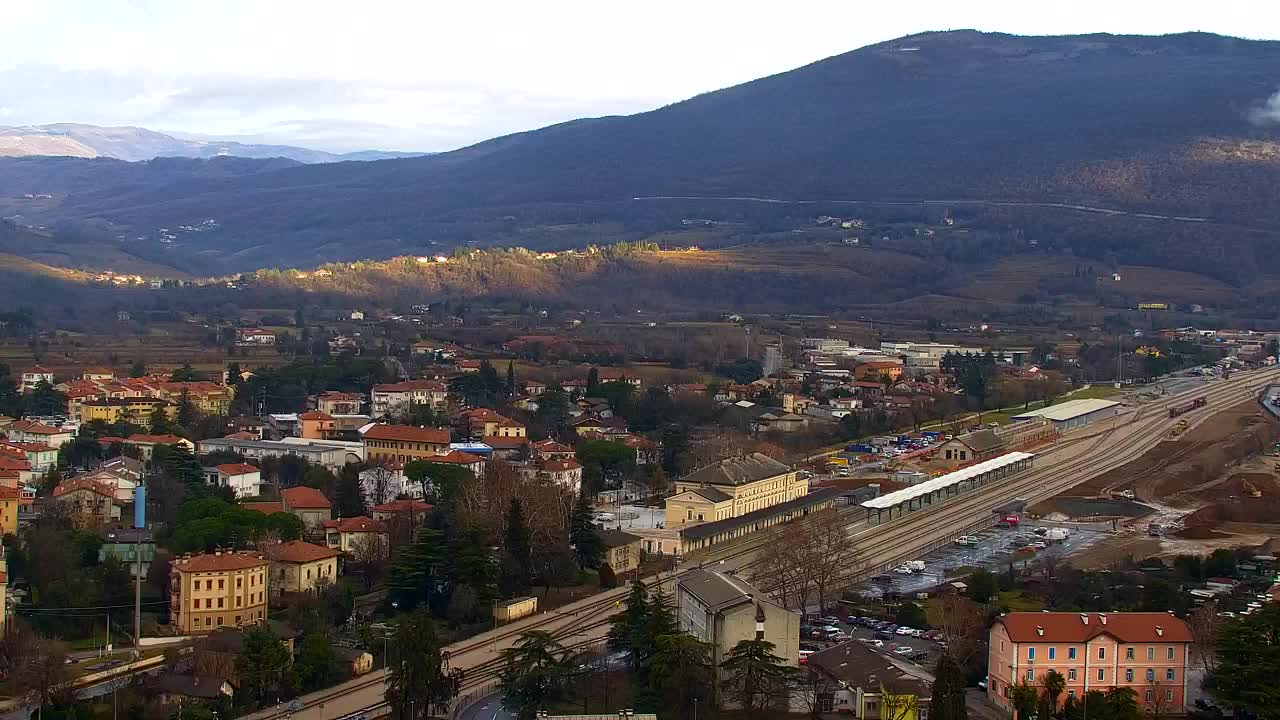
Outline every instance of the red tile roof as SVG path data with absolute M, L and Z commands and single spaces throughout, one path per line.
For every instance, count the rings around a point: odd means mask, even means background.
M 267 547 L 264 554 L 272 561 L 298 563 L 308 563 L 337 557 L 340 553 L 332 549 L 299 540 L 295 540 Z
M 483 438 L 483 442 L 491 448 L 505 450 L 519 448 L 528 445 L 529 441 L 527 437 L 511 437 L 489 436 Z
M 548 472 L 562 472 L 581 468 L 583 466 L 572 457 L 567 459 L 546 459 L 539 462 L 538 466 L 541 471 Z
M 1140 612 L 1098 613 L 1074 613 L 1064 612 L 1042 613 L 1021 612 L 1005 614 L 995 622 L 1004 626 L 1013 642 L 1054 642 L 1083 643 L 1101 635 L 1109 635 L 1124 643 L 1188 643 L 1193 641 L 1189 628 L 1183 620 L 1167 613 Z
M 171 568 L 176 571 L 183 572 L 207 572 L 249 569 L 268 565 L 268 561 L 257 555 L 252 553 L 226 551 L 218 553 L 207 553 L 186 557 L 178 558 L 172 561 Z
M 5 445 L 25 452 L 32 452 L 41 453 L 46 452 L 55 452 L 57 448 L 39 443 L 26 442 L 6 441 Z
M 215 469 L 220 473 L 230 476 L 236 476 L 260 472 L 259 468 L 253 465 L 244 463 L 233 463 L 231 464 L 225 464 L 217 465 Z
M 16 487 L 11 487 L 0 483 L 0 500 L 18 500 L 21 496 L 21 491 Z
M 422 459 L 429 463 L 450 464 L 469 465 L 484 462 L 484 458 L 476 455 L 456 450 L 451 450 L 448 454 L 439 456 Z
M 334 529 L 342 533 L 383 533 L 387 531 L 384 523 L 364 516 L 346 518 L 340 518 L 336 520 L 324 521 L 323 526 L 327 529 Z
M 66 433 L 68 431 L 45 425 L 37 421 L 19 420 L 10 424 L 6 429 L 11 430 L 17 430 L 26 433 L 45 435 L 50 435 Z
M 317 489 L 305 486 L 297 486 L 282 490 L 280 494 L 285 505 L 291 509 L 331 509 L 332 503 Z
M 410 380 L 397 383 L 374 385 L 373 392 L 405 392 L 417 390 L 428 390 L 442 392 L 447 392 L 447 386 L 443 383 L 437 381 L 427 380 Z
M 277 501 L 269 502 L 244 502 L 239 505 L 245 509 L 259 512 L 265 515 L 269 515 L 280 512 L 284 512 L 284 507 L 282 502 Z
M 379 440 L 417 442 L 446 445 L 450 442 L 450 434 L 448 429 L 440 428 L 423 428 L 411 426 L 397 425 L 375 424 L 364 433 L 364 438 Z
M 183 438 L 169 434 L 161 435 L 139 434 L 135 434 L 128 437 L 126 442 L 133 443 L 147 443 L 159 445 L 168 445 L 179 444 L 183 442 Z
M 371 507 L 371 511 L 386 513 L 396 513 L 425 512 L 431 510 L 433 505 L 419 500 L 408 498 L 404 498 Z
M 309 411 L 303 413 L 298 416 L 298 420 L 311 421 L 330 421 L 334 420 L 333 416 L 327 413 L 318 411 Z
M 60 497 L 66 494 L 82 490 L 87 490 L 106 497 L 114 499 L 115 495 L 114 489 L 104 483 L 99 482 L 85 478 L 75 478 L 64 481 L 54 488 L 53 497 Z

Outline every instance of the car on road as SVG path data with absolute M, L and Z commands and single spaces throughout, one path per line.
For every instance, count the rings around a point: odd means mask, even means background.
M 876 638 L 884 640 L 891 640 L 894 638 L 894 634 L 886 630 L 878 630 L 875 634 Z
M 798 653 L 799 664 L 806 664 L 808 660 L 809 656 L 815 653 L 811 650 L 800 650 Z
M 912 655 L 915 651 L 913 647 L 907 646 L 898 646 L 893 649 L 893 653 L 900 655 Z
M 979 689 L 983 690 L 987 690 L 988 684 L 988 679 L 989 678 L 985 677 L 979 681 L 977 685 Z

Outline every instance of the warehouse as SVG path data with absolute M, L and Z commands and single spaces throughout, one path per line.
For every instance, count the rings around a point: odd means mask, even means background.
M 1120 403 L 1114 401 L 1098 399 L 1080 399 L 1066 402 L 1017 415 L 1012 418 L 1013 423 L 1041 418 L 1052 422 L 1056 431 L 1061 433 L 1085 426 L 1094 422 L 1116 416 L 1122 407 Z

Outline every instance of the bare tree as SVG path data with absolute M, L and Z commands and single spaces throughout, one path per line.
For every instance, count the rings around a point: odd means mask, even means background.
M 13 658 L 13 684 L 18 691 L 40 705 L 50 704 L 66 690 L 66 682 L 71 678 L 66 663 L 67 647 L 65 643 L 38 635 L 27 626 L 14 622 L 12 627 L 7 629 L 5 644 L 8 655 Z
M 1176 714 L 1181 714 L 1180 708 L 1176 707 L 1170 692 L 1171 688 L 1167 687 L 1160 681 L 1155 681 L 1148 685 L 1140 698 L 1143 704 L 1144 715 L 1151 720 L 1159 720 Z
M 1192 612 L 1187 617 L 1187 622 L 1193 638 L 1191 649 L 1206 673 L 1211 673 L 1217 668 L 1216 656 L 1214 651 L 1222 625 L 1222 619 L 1217 615 L 1216 606 L 1212 603 L 1206 603 Z
M 799 707 L 812 718 L 818 718 L 821 714 L 833 712 L 833 697 L 837 690 L 841 689 L 840 684 L 824 673 L 810 668 L 806 669 L 802 668 L 802 674 L 797 678 L 795 692 L 793 696 L 797 698 Z
M 382 505 L 392 499 L 392 485 L 396 474 L 385 464 L 379 464 L 371 467 L 363 473 L 363 488 L 369 505 Z
M 375 533 L 362 533 L 359 537 L 353 540 L 350 546 L 352 561 L 360 567 L 366 591 L 372 588 L 374 584 L 382 575 L 388 559 L 388 543 L 385 536 Z
M 854 544 L 850 542 L 846 522 L 836 509 L 827 509 L 814 514 L 807 522 L 800 526 L 805 550 L 804 560 L 812 577 L 820 611 L 825 611 L 829 597 L 854 581 L 866 568 L 868 564 Z
M 977 651 L 986 628 L 988 611 L 980 604 L 970 599 L 957 595 L 944 595 L 930 603 L 928 612 L 930 625 L 941 632 L 947 645 L 947 651 L 957 663 L 963 666 Z

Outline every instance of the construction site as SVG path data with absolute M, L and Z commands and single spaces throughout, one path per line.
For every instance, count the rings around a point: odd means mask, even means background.
M 1071 557 L 1077 567 L 1102 567 L 1127 558 L 1207 553 L 1217 548 L 1273 545 L 1273 538 L 1280 539 L 1280 454 L 1280 421 L 1264 404 L 1251 400 L 1206 416 L 1179 418 L 1160 443 L 1140 457 L 1029 508 L 1030 514 L 1052 521 L 1110 524 L 1120 534 L 1106 543 L 1096 544 Z M 1199 407 L 1171 408 L 1171 418 Z

